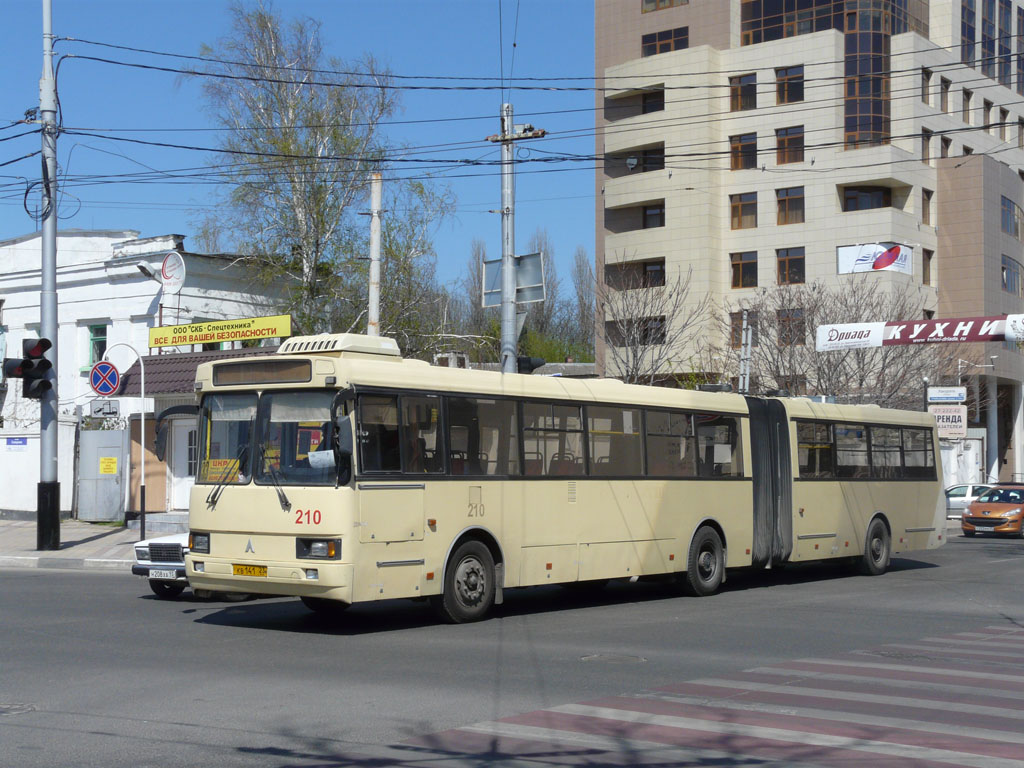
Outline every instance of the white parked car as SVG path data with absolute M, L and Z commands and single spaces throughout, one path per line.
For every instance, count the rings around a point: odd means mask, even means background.
M 150 587 L 156 596 L 162 599 L 172 599 L 178 597 L 188 585 L 185 568 L 184 556 L 188 550 L 188 533 L 178 533 L 140 541 L 134 545 L 136 562 L 132 567 L 132 574 L 147 578 Z
M 983 493 L 991 488 L 992 484 L 961 484 L 945 488 L 947 512 L 947 518 L 960 518 L 965 510 Z

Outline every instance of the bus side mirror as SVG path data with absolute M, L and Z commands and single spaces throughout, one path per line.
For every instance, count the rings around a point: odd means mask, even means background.
M 158 460 L 162 462 L 165 460 L 168 434 L 168 423 L 164 422 L 159 425 L 154 442 L 154 452 Z
M 347 415 L 343 416 L 339 414 L 336 419 L 335 424 L 336 444 L 335 449 L 339 459 L 344 458 L 350 458 L 353 453 L 353 439 L 351 421 L 351 417 Z

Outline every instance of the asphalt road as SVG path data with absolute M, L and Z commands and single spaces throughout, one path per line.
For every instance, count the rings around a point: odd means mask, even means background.
M 703 599 L 680 597 L 662 584 L 613 584 L 598 595 L 579 595 L 556 587 L 509 591 L 495 618 L 476 625 L 439 625 L 425 605 L 401 601 L 354 607 L 337 619 L 310 614 L 298 600 L 271 598 L 235 603 L 194 599 L 190 591 L 177 601 L 156 600 L 142 579 L 119 573 L 2 569 L 0 577 L 0 766 L 26 766 L 342 766 L 511 764 L 483 751 L 466 761 L 446 752 L 432 734 L 511 716 L 809 658 L 827 658 L 889 643 L 905 649 L 929 637 L 975 632 L 984 627 L 1024 630 L 1024 545 L 1023 541 L 953 537 L 943 549 L 894 559 L 890 573 L 878 578 L 860 577 L 832 566 L 804 567 L 757 575 L 732 575 L 720 595 Z M 535 764 L 563 764 L 553 757 Z M 711 764 L 697 759 L 676 765 Z

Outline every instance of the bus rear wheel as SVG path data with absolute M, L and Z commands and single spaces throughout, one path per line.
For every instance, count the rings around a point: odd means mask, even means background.
M 885 573 L 889 564 L 891 541 L 888 529 L 883 521 L 879 518 L 874 518 L 869 525 L 865 541 L 865 548 L 859 566 L 860 572 L 865 575 L 880 575 Z
M 483 619 L 491 609 L 495 595 L 495 568 L 493 558 L 488 548 L 479 541 L 471 540 L 459 545 L 449 561 L 445 573 L 443 594 L 434 604 L 441 618 L 451 623 L 467 623 Z
M 725 567 L 724 550 L 720 535 L 713 528 L 706 526 L 698 530 L 691 542 L 688 556 L 685 589 L 690 595 L 701 597 L 710 595 L 717 591 L 724 579 Z

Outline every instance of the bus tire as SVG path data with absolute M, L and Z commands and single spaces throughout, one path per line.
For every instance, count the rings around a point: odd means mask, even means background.
M 494 560 L 488 548 L 481 541 L 469 540 L 460 545 L 449 560 L 445 573 L 443 595 L 434 603 L 442 619 L 451 623 L 467 623 L 484 619 L 494 603 L 496 586 Z
M 704 526 L 697 531 L 691 542 L 688 556 L 685 589 L 689 594 L 699 597 L 708 596 L 716 592 L 724 580 L 725 566 L 724 550 L 721 537 L 711 526 Z
M 350 604 L 343 602 L 324 598 L 305 596 L 301 596 L 300 599 L 307 608 L 315 613 L 327 615 L 340 613 L 348 608 Z
M 182 583 L 158 580 L 149 580 L 148 582 L 152 591 L 158 598 L 170 600 L 178 597 L 184 590 L 186 586 Z
M 875 517 L 869 525 L 866 534 L 864 552 L 860 560 L 859 569 L 862 574 L 874 576 L 884 574 L 888 568 L 891 549 L 891 538 L 887 527 L 881 518 Z

